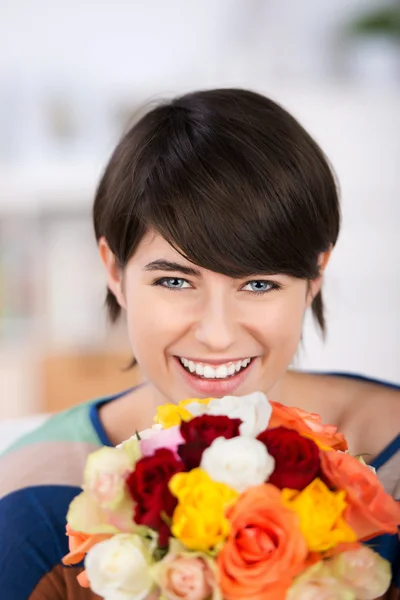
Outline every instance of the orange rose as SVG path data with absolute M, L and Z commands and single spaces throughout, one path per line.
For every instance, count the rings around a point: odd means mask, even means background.
M 269 422 L 268 429 L 282 426 L 295 430 L 299 433 L 308 436 L 319 443 L 337 450 L 345 451 L 348 447 L 347 442 L 343 434 L 339 433 L 334 425 L 324 425 L 319 415 L 315 413 L 310 413 L 298 408 L 285 406 L 277 402 L 269 402 L 272 406 L 272 414 Z
M 239 600 L 246 598 L 253 600 L 284 600 L 294 577 L 305 567 L 307 556 L 307 546 L 299 528 L 298 516 L 282 504 L 280 491 L 269 483 L 250 488 L 241 495 L 236 503 L 226 512 L 231 525 L 231 532 L 217 559 L 220 575 L 220 584 L 223 597 L 227 600 Z
M 62 559 L 63 564 L 68 565 L 73 565 L 81 562 L 87 553 L 94 545 L 111 537 L 111 534 L 86 534 L 82 532 L 78 532 L 72 529 L 68 523 L 66 526 L 66 534 L 68 537 L 69 548 L 70 552 Z
M 321 453 L 321 467 L 328 482 L 332 485 L 347 492 L 346 502 L 349 504 L 344 513 L 344 517 L 352 529 L 356 532 L 358 539 L 365 540 L 386 533 L 395 534 L 400 523 L 400 504 L 393 499 L 384 489 L 376 475 L 366 466 L 361 463 L 353 456 L 346 454 L 334 452 Z

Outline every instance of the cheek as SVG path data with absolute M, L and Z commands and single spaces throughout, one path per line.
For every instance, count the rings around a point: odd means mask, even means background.
M 176 338 L 184 328 L 181 312 L 173 308 L 173 296 L 169 301 L 168 296 L 161 297 L 157 290 L 149 286 L 126 284 L 126 312 L 129 338 L 134 356 L 145 368 L 145 363 L 152 360 L 159 364 L 160 358 L 160 351 L 163 352 Z M 172 297 L 174 292 L 170 292 Z
M 304 315 L 306 308 L 306 293 L 302 286 L 299 286 L 294 289 L 277 295 L 274 301 L 263 306 L 262 311 L 258 311 L 257 318 L 257 326 L 259 333 L 264 339 L 266 343 L 271 349 L 276 346 L 280 347 L 287 346 L 289 351 L 296 350 L 301 335 Z

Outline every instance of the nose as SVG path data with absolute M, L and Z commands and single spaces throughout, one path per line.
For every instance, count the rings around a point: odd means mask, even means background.
M 226 300 L 222 296 L 218 298 L 214 297 L 209 299 L 203 309 L 196 323 L 195 336 L 197 341 L 206 346 L 208 350 L 216 353 L 226 351 L 234 344 L 236 336 L 238 324 L 233 309 Z

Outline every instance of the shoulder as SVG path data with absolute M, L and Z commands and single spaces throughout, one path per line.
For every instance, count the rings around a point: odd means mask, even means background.
M 82 406 L 52 417 L 44 424 L 32 432 L 18 440 L 0 456 L 0 499 L 11 493 L 27 488 L 43 485 L 65 485 L 80 486 L 82 479 L 82 474 L 85 462 L 89 453 L 97 449 L 101 444 L 88 417 L 88 406 Z
M 310 405 L 307 409 L 320 414 L 324 422 L 336 425 L 345 435 L 349 443 L 350 451 L 354 454 L 366 454 L 371 460 L 379 454 L 399 433 L 400 414 L 400 389 L 396 386 L 371 379 L 352 375 L 348 376 L 344 374 L 313 374 L 303 373 L 298 375 L 298 379 L 301 383 L 302 395 L 307 394 L 307 398 Z
M 80 404 L 44 419 L 42 424 L 18 439 L 10 446 L 5 449 L 0 455 L 3 456 L 22 447 L 30 445 L 39 442 L 49 442 L 61 440 L 65 442 L 83 440 L 95 443 L 99 443 L 99 438 L 93 425 L 91 417 L 92 407 L 96 405 L 96 401 L 91 401 Z
M 400 427 L 400 390 L 385 385 L 379 382 L 368 382 L 356 381 L 352 398 L 348 406 L 343 408 L 343 423 L 352 433 L 351 439 L 357 454 L 366 453 L 366 459 L 371 460 L 378 456 L 399 435 Z
M 54 576 L 60 564 L 61 558 L 68 552 L 67 541 L 65 534 L 65 519 L 69 503 L 80 490 L 77 486 L 39 485 L 26 487 L 5 495 L 0 501 L 0 586 L 2 597 L 17 600 L 26 600 L 34 597 L 33 592 L 39 584 L 46 586 L 51 583 L 54 588 L 56 580 Z M 53 593 L 50 597 L 59 598 L 55 594 L 55 589 L 52 589 Z
M 51 418 L 41 427 L 19 440 L 0 457 L 0 588 L 4 597 L 16 600 L 50 597 L 55 599 L 59 597 L 59 591 L 65 584 L 65 572 L 69 578 L 71 572 L 60 564 L 61 558 L 69 551 L 65 533 L 66 514 L 71 501 L 80 491 L 86 459 L 89 453 L 100 447 L 100 442 L 94 443 L 96 438 L 87 421 L 88 407 L 80 407 Z M 37 597 L 36 590 L 40 590 L 41 595 Z

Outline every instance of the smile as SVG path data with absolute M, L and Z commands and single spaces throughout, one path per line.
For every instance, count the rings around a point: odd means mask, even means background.
M 203 362 L 195 362 L 183 357 L 179 357 L 180 362 L 186 371 L 201 378 L 208 379 L 227 379 L 236 375 L 248 367 L 252 360 L 252 358 L 247 358 L 236 361 L 229 361 L 218 365 L 213 365 Z

